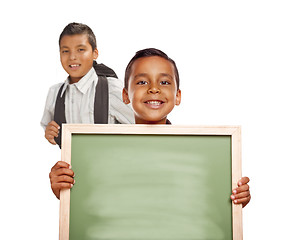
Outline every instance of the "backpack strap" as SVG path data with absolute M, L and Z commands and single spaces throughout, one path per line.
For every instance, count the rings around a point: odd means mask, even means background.
M 110 68 L 103 64 L 97 64 L 97 62 L 95 61 L 93 61 L 93 66 L 95 70 L 97 75 L 100 76 L 112 77 L 117 78 L 117 76 L 115 72 Z
M 65 91 L 61 98 L 62 91 L 64 87 L 64 85 L 63 83 L 59 90 L 57 96 L 55 106 L 54 116 L 54 120 L 60 127 L 59 134 L 58 132 L 58 137 L 54 137 L 56 142 L 59 146 L 61 149 L 61 138 L 62 124 L 65 123 L 66 123 L 65 110 Z
M 108 122 L 108 114 L 109 96 L 108 91 L 109 93 L 108 86 L 108 81 L 106 77 L 104 76 L 98 76 L 98 82 L 96 86 L 95 96 L 94 109 L 94 123 L 97 124 L 107 124 Z

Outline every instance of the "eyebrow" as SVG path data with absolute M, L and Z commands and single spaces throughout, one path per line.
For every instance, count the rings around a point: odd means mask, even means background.
M 80 44 L 76 46 L 77 48 L 80 47 L 86 47 L 86 45 L 82 44 Z M 67 46 L 64 46 L 60 47 L 60 49 L 65 48 L 70 48 Z
M 167 73 L 161 73 L 160 75 L 164 77 L 167 77 L 171 79 L 172 81 L 173 78 L 174 77 Z
M 134 79 L 141 77 L 146 77 L 149 75 L 145 73 L 140 73 L 136 75 L 135 74 Z
M 140 73 L 136 75 L 135 74 L 134 79 L 141 77 L 148 77 L 148 74 L 146 73 Z M 165 73 L 160 73 L 159 75 L 161 76 L 170 78 L 172 81 L 173 77 L 169 74 Z

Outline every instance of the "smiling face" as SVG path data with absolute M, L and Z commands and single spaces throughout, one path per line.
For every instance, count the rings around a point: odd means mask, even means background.
M 179 105 L 181 100 L 181 91 L 177 89 L 173 65 L 167 60 L 158 56 L 153 56 L 149 57 L 145 57 L 135 60 L 131 68 L 131 73 L 129 78 L 128 89 L 123 89 L 123 99 L 126 104 L 131 103 L 135 114 L 135 121 L 139 124 L 165 124 L 166 122 L 167 115 L 171 112 L 175 105 Z
M 93 50 L 88 40 L 87 34 L 78 34 L 74 35 L 67 35 L 63 36 L 60 42 L 60 57 L 61 63 L 65 71 L 69 74 L 70 78 L 70 83 L 75 83 L 79 81 L 84 75 L 86 75 L 93 65 L 93 61 L 98 57 L 98 50 L 96 49 Z

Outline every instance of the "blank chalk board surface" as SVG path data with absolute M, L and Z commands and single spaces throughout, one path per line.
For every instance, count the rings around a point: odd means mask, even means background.
M 70 146 L 62 146 L 68 149 L 66 155 L 70 159 L 75 175 L 76 182 L 68 197 L 70 205 L 68 228 L 60 225 L 60 238 L 73 240 L 82 239 L 110 239 L 114 240 L 143 239 L 157 240 L 170 239 L 180 240 L 225 239 L 234 239 L 233 228 L 233 210 L 230 198 L 232 186 L 232 145 L 234 141 L 231 134 L 201 134 L 197 127 L 195 134 L 191 128 L 178 128 L 173 126 L 149 127 L 131 125 L 126 127 L 106 125 L 92 126 L 87 124 L 86 129 L 81 125 L 64 125 L 69 127 L 68 135 Z M 190 131 L 185 134 L 182 129 Z M 60 198 L 64 197 L 63 191 Z

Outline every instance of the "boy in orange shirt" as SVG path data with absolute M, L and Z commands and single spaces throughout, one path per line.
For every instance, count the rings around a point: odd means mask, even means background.
M 130 61 L 126 69 L 123 93 L 123 100 L 125 104 L 132 104 L 136 124 L 171 124 L 167 118 L 168 114 L 172 111 L 175 105 L 179 105 L 181 101 L 181 91 L 179 88 L 179 74 L 175 62 L 164 53 L 159 50 L 151 48 L 138 51 L 134 57 Z M 53 168 L 50 174 L 51 185 L 53 191 L 58 199 L 60 189 L 65 188 L 71 188 L 74 183 L 74 172 L 70 169 L 68 164 L 60 161 Z M 249 190 L 249 177 L 243 177 L 238 182 L 238 187 L 234 189 L 231 198 L 235 204 L 242 204 L 243 207 L 249 203 L 251 197 Z

